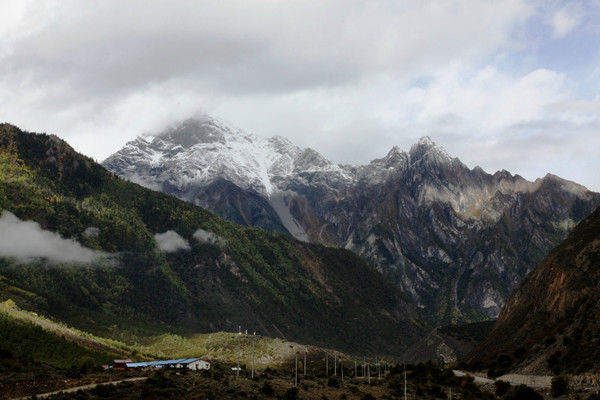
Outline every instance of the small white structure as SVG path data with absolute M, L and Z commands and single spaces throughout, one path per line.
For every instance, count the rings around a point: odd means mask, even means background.
M 196 360 L 185 365 L 188 369 L 195 370 L 209 370 L 210 368 L 210 363 L 204 360 L 200 359 L 196 359 Z

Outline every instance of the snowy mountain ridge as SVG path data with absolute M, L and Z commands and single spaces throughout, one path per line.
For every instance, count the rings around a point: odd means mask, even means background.
M 445 163 L 453 160 L 443 148 L 437 145 L 428 137 L 422 137 L 407 153 L 394 146 L 384 158 L 374 160 L 366 165 L 356 166 L 335 164 L 311 148 L 302 149 L 286 138 L 279 136 L 264 138 L 244 131 L 216 118 L 206 116 L 201 118 L 190 118 L 157 134 L 144 134 L 129 142 L 120 150 L 106 159 L 103 164 L 119 171 L 119 175 L 148 188 L 159 190 L 165 185 L 174 187 L 181 191 L 192 185 L 206 185 L 217 179 L 225 179 L 244 189 L 253 190 L 269 198 L 275 191 L 284 190 L 281 184 L 282 179 L 294 175 L 314 173 L 327 174 L 332 179 L 351 185 L 360 180 L 384 179 L 388 170 L 406 169 L 423 159 L 433 163 Z
M 334 164 L 312 149 L 301 149 L 286 138 L 279 136 L 264 138 L 243 131 L 215 118 L 206 117 L 199 119 L 189 119 L 156 135 L 141 135 L 129 142 L 119 151 L 105 160 L 104 164 L 117 165 L 124 177 L 143 186 L 159 191 L 165 183 L 185 192 L 187 187 L 195 185 L 205 185 L 217 179 L 227 179 L 242 188 L 252 190 L 268 197 L 278 188 L 273 181 L 275 177 L 284 177 L 297 173 L 321 171 L 337 174 L 343 179 L 353 179 L 341 166 Z M 128 163 L 121 162 L 125 156 Z
M 427 137 L 423 137 L 406 152 L 394 146 L 385 156 L 364 165 L 336 165 L 312 149 L 302 149 L 283 137 L 261 138 L 209 117 L 185 121 L 151 137 L 139 137 L 105 160 L 103 165 L 121 177 L 194 203 L 234 222 L 290 235 L 300 240 L 347 248 L 361 255 L 370 261 L 431 315 L 436 324 L 496 317 L 510 292 L 525 274 L 565 237 L 575 224 L 600 204 L 600 196 L 577 184 L 549 174 L 532 182 L 503 170 L 490 175 L 479 167 L 469 168 Z

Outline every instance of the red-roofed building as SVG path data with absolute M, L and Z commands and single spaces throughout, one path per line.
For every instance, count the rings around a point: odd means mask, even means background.
M 127 363 L 132 363 L 132 360 L 128 359 L 123 359 L 125 360 L 114 360 L 112 366 L 114 370 L 123 370 L 127 369 Z

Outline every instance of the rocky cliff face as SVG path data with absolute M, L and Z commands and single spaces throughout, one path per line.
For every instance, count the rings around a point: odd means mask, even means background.
M 435 323 L 468 321 L 497 316 L 511 290 L 553 247 L 563 240 L 574 225 L 600 204 L 600 196 L 581 186 L 552 175 L 531 182 L 505 171 L 489 174 L 479 168 L 470 169 L 459 160 L 450 156 L 428 138 L 423 138 L 406 153 L 394 146 L 386 156 L 361 166 L 336 165 L 312 149 L 301 149 L 282 137 L 259 138 L 211 118 L 198 120 L 188 120 L 153 137 L 139 137 L 106 160 L 104 166 L 124 178 L 197 204 L 236 222 L 290 234 L 300 240 L 338 246 L 353 250 L 372 262 L 391 280 L 409 294 Z
M 531 272 L 511 295 L 503 309 L 490 335 L 469 358 L 473 361 L 491 365 L 500 356 L 509 357 L 513 363 L 512 368 L 531 373 L 554 372 L 586 372 L 600 369 L 600 322 L 598 318 L 600 314 L 600 207 L 577 226 L 563 243 L 557 247 Z

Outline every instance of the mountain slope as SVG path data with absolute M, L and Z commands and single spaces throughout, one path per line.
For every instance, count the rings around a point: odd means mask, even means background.
M 171 332 L 207 332 L 219 330 L 237 331 L 239 325 L 267 335 L 351 351 L 392 353 L 406 347 L 421 330 L 414 308 L 398 289 L 384 280 L 376 270 L 351 252 L 302 242 L 254 228 L 243 228 L 214 216 L 200 207 L 119 179 L 91 160 L 75 152 L 64 142 L 54 136 L 26 133 L 11 125 L 0 125 L 0 209 L 5 211 L 1 219 L 4 237 L 13 240 L 12 248 L 0 247 L 6 253 L 0 260 L 0 299 L 12 298 L 21 307 L 55 317 L 76 327 L 102 336 L 120 339 Z M 75 261 L 62 252 L 39 253 L 49 246 L 41 241 L 59 244 L 86 259 Z M 31 235 L 35 233 L 41 245 L 25 246 L 11 237 L 25 230 Z
M 406 293 L 410 294 L 434 324 L 495 318 L 512 289 L 551 249 L 564 239 L 573 226 L 600 204 L 600 196 L 572 182 L 550 175 L 532 182 L 504 171 L 488 174 L 478 167 L 470 169 L 427 138 L 422 139 L 406 153 L 395 147 L 384 157 L 362 166 L 335 165 L 312 149 L 301 149 L 281 137 L 262 139 L 207 116 L 176 125 L 153 137 L 139 137 L 105 160 L 103 165 L 121 177 L 198 204 L 230 220 L 279 232 L 285 232 L 301 240 L 347 248 L 365 257 Z
M 512 368 L 527 372 L 561 371 L 576 372 L 598 371 L 600 367 L 600 347 L 598 342 L 600 333 L 600 207 L 575 227 L 567 239 L 558 246 L 531 272 L 511 295 L 503 309 L 490 335 L 474 352 L 469 359 L 492 366 L 499 356 L 509 357 L 513 363 Z

